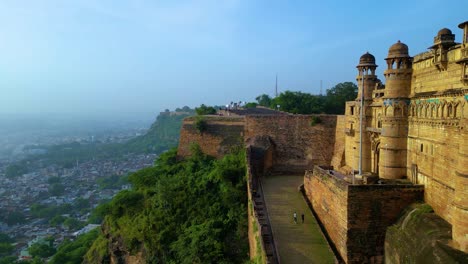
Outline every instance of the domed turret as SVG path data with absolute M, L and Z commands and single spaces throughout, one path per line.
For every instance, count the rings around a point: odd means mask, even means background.
M 434 42 L 433 46 L 430 47 L 430 49 L 437 49 L 441 46 L 446 49 L 456 44 L 455 41 L 455 36 L 450 29 L 446 28 L 442 28 L 444 29 L 439 30 L 437 34 L 438 35 L 434 37 Z
M 451 30 L 447 28 L 442 28 L 444 29 L 439 30 L 437 36 L 448 35 L 452 35 L 452 31 Z
M 366 66 L 378 66 L 375 63 L 375 57 L 371 54 L 368 52 L 367 52 L 361 56 L 359 62 L 359 63 L 357 67 Z
M 398 40 L 398 42 L 392 45 L 389 49 L 388 55 L 387 58 L 388 59 L 396 58 L 409 57 L 409 55 L 408 46 Z
M 359 60 L 359 64 L 355 67 L 358 69 L 358 75 L 356 79 L 359 84 L 365 83 L 366 90 L 362 86 L 358 90 L 358 95 L 357 99 L 359 99 L 363 96 L 366 100 L 372 100 L 372 90 L 375 86 L 377 79 L 375 73 L 377 66 L 374 61 L 376 61 L 374 56 L 368 52 L 367 52 L 361 56 Z M 364 94 L 361 93 L 364 89 Z

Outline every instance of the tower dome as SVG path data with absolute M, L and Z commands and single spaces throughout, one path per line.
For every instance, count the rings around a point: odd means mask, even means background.
M 371 54 L 368 52 L 367 52 L 361 56 L 359 62 L 359 63 L 357 67 L 366 66 L 378 66 L 375 63 L 375 57 Z
M 431 49 L 437 49 L 441 44 L 444 48 L 448 48 L 456 44 L 455 41 L 455 36 L 450 29 L 446 28 L 442 28 L 444 29 L 439 30 L 437 34 L 438 35 L 434 37 L 434 42 L 433 46 L 429 47 Z
M 408 46 L 398 40 L 398 42 L 392 45 L 389 49 L 388 55 L 387 58 L 388 59 L 394 58 L 409 57 L 409 55 Z
M 452 31 L 451 30 L 447 28 L 442 28 L 444 29 L 439 30 L 437 36 L 448 35 L 452 35 Z

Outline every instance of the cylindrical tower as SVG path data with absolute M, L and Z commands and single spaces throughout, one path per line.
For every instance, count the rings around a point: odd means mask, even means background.
M 378 79 L 375 73 L 377 67 L 379 66 L 375 64 L 375 57 L 368 52 L 367 52 L 360 57 L 359 63 L 356 67 L 358 70 L 358 75 L 356 78 L 359 87 L 358 91 L 358 95 L 356 100 L 361 100 L 361 94 L 364 88 L 364 100 L 372 100 L 372 92 Z M 364 86 L 361 85 L 364 77 Z
M 371 125 L 367 123 L 371 121 L 371 112 L 366 110 L 372 102 L 372 92 L 378 81 L 378 79 L 375 73 L 377 66 L 375 63 L 375 57 L 368 52 L 367 52 L 360 57 L 359 64 L 357 65 L 358 73 L 356 80 L 358 84 L 358 95 L 356 100 L 359 117 L 358 115 L 356 119 L 356 132 L 354 138 L 356 149 L 354 153 L 354 159 L 356 163 L 353 168 L 359 168 L 360 156 L 362 159 L 362 171 L 367 172 L 371 171 L 371 144 L 370 139 L 366 132 L 366 127 Z M 364 109 L 364 113 L 361 124 L 360 120 L 361 108 L 362 104 Z M 362 145 L 360 146 L 361 138 L 360 134 L 362 128 Z M 361 105 L 362 96 L 363 95 L 364 99 Z M 359 150 L 362 146 L 362 151 Z
M 409 56 L 408 50 L 408 46 L 399 41 L 391 46 L 386 59 L 388 68 L 383 72 L 386 79 L 385 95 L 383 98 L 383 110 L 379 164 L 379 177 L 389 179 L 398 179 L 406 176 L 407 156 L 408 118 L 407 119 L 412 72 L 412 57 Z

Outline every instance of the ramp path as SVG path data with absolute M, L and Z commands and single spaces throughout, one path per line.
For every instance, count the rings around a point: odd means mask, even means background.
M 334 255 L 323 236 L 317 223 L 313 215 L 298 188 L 303 182 L 303 175 L 273 175 L 262 178 L 264 197 L 269 215 L 275 241 L 279 253 L 281 264 L 316 263 L 335 263 Z M 297 224 L 294 222 L 293 213 L 297 211 Z M 301 216 L 303 212 L 306 220 L 302 223 Z

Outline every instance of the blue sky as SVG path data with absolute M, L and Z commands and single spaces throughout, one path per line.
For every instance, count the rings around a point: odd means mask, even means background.
M 398 40 L 408 44 L 411 56 L 424 51 L 431 45 L 439 28 L 448 27 L 456 34 L 456 41 L 461 42 L 461 31 L 456 25 L 468 19 L 468 0 L 450 1 L 451 6 L 446 6 L 446 1 L 310 1 L 200 0 L 164 1 L 126 0 L 0 0 L 0 113 L 81 113 L 86 115 L 94 113 L 130 113 L 153 112 L 187 105 L 193 107 L 203 103 L 221 105 L 231 101 L 252 101 L 261 93 L 274 94 L 275 73 L 278 73 L 280 91 L 289 90 L 320 93 L 320 79 L 325 90 L 340 82 L 355 81 L 357 63 L 361 55 L 368 51 L 376 56 L 380 74 L 389 47 Z

